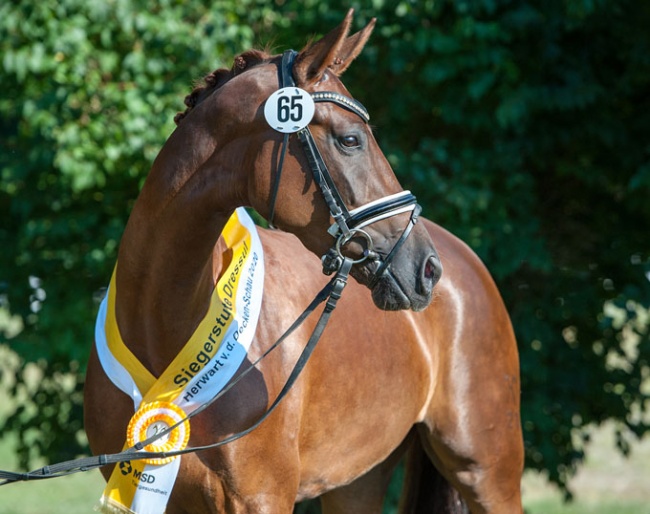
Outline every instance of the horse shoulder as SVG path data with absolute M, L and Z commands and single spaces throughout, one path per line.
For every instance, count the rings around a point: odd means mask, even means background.
M 505 378 L 510 386 L 517 387 L 519 372 L 518 349 L 510 318 L 498 289 L 486 266 L 469 246 L 445 229 L 427 220 L 422 220 L 436 245 L 443 265 L 443 275 L 436 288 L 436 297 L 425 313 L 429 346 L 437 357 L 439 376 L 446 376 L 458 386 L 462 376 L 467 378 L 466 386 L 484 388 L 496 378 L 499 382 Z

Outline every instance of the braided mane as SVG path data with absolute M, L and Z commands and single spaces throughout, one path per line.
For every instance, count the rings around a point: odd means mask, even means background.
M 265 51 L 255 50 L 250 50 L 235 57 L 233 65 L 231 69 L 221 68 L 214 71 L 203 78 L 202 83 L 196 86 L 189 95 L 185 97 L 184 102 L 187 108 L 182 112 L 176 113 L 174 120 L 177 125 L 182 121 L 189 112 L 214 91 L 219 88 L 237 75 L 250 68 L 269 60 L 272 56 Z

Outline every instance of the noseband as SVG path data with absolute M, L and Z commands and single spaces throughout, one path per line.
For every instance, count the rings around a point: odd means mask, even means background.
M 346 206 L 319 151 L 308 125 L 296 131 L 306 156 L 314 181 L 318 186 L 327 205 L 334 222 L 327 232 L 336 239 L 334 246 L 322 257 L 323 271 L 327 276 L 338 270 L 344 259 L 341 249 L 355 237 L 361 237 L 366 240 L 367 247 L 362 257 L 352 262 L 359 263 L 368 259 L 379 264 L 369 284 L 373 288 L 386 271 L 400 247 L 402 246 L 417 221 L 421 208 L 417 203 L 416 197 L 409 191 L 404 191 L 378 199 L 360 207 L 350 210 Z M 363 228 L 373 223 L 406 212 L 411 212 L 410 218 L 400 237 L 387 255 L 383 257 L 374 251 L 374 244 L 370 235 Z M 356 100 L 336 92 L 315 92 L 310 94 L 314 103 L 330 102 L 357 115 L 367 124 L 370 118 L 364 106 Z M 283 53 L 280 71 L 280 89 L 296 86 L 292 72 L 294 61 L 298 53 L 292 50 Z M 284 159 L 288 145 L 290 133 L 285 132 L 270 200 L 269 222 L 272 227 L 276 200 Z

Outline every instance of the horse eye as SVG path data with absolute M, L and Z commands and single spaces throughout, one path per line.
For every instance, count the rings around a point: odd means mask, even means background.
M 360 146 L 359 141 L 357 137 L 352 135 L 346 135 L 348 136 L 343 136 L 339 138 L 339 141 L 341 145 L 347 148 L 356 148 Z

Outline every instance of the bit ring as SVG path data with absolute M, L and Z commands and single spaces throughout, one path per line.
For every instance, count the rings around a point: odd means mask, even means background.
M 365 239 L 367 243 L 367 248 L 364 252 L 362 257 L 358 259 L 352 259 L 353 264 L 357 264 L 363 262 L 372 255 L 374 255 L 374 245 L 371 237 L 368 233 L 361 229 L 351 229 L 348 234 L 341 234 L 336 242 L 335 249 L 339 257 L 345 258 L 340 249 L 348 243 L 349 243 L 352 238 L 359 235 Z

